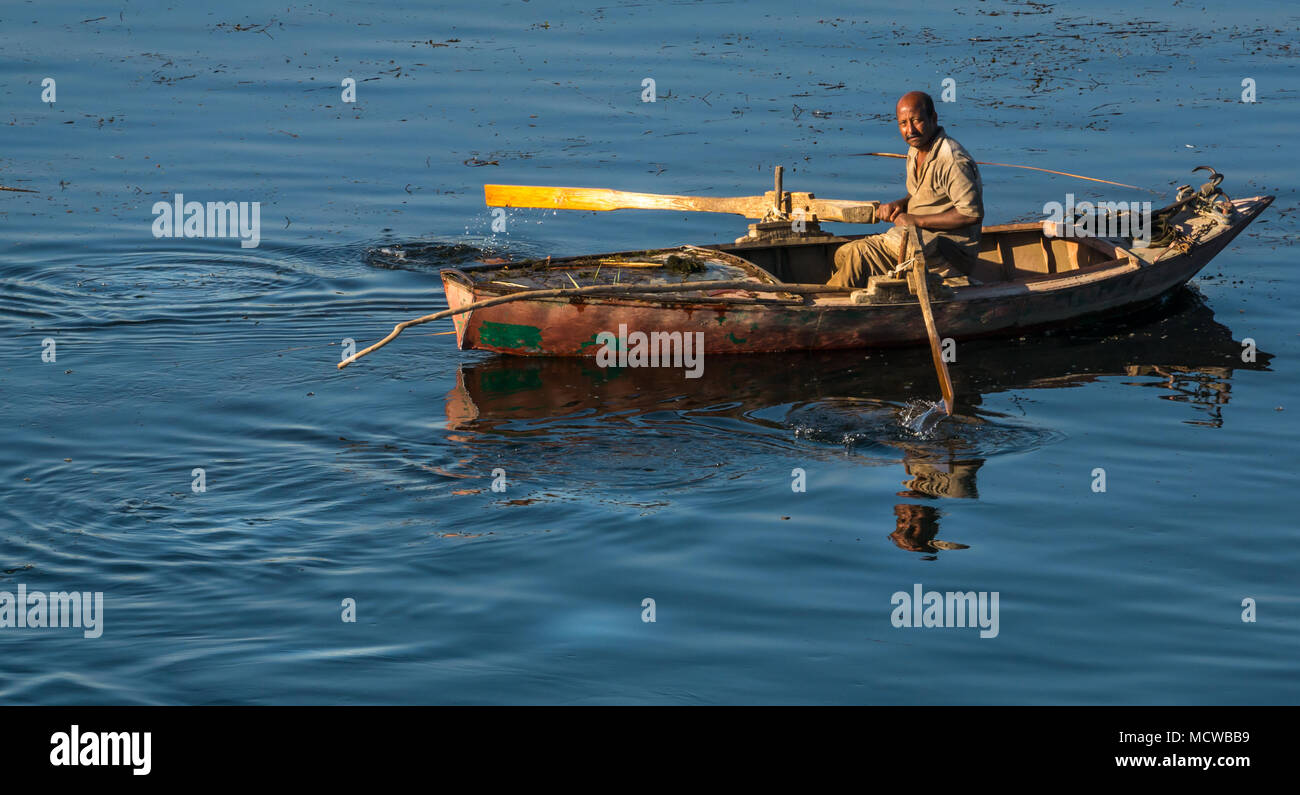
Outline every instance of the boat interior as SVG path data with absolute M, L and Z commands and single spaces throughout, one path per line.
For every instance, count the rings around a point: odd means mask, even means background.
M 969 275 L 973 281 L 984 284 L 1033 281 L 1078 271 L 1083 272 L 1113 265 L 1119 260 L 1127 261 L 1127 240 L 1099 238 L 1061 238 L 1045 236 L 1040 222 L 986 228 L 982 233 L 979 256 Z M 834 271 L 834 253 L 840 246 L 863 236 L 854 236 L 743 242 L 708 247 L 740 256 L 764 269 L 781 281 L 800 284 L 824 284 Z
M 825 285 L 834 271 L 834 254 L 840 246 L 866 235 L 838 236 L 815 233 L 797 237 L 743 238 L 735 243 L 689 246 L 573 257 L 476 264 L 443 270 L 444 279 L 460 282 L 465 288 L 500 293 L 522 290 L 648 285 L 694 281 L 774 280 L 794 285 Z M 1160 261 L 1173 249 L 1166 247 L 1135 246 L 1129 237 L 1067 237 L 1045 234 L 1042 221 L 983 227 L 977 261 L 968 273 L 971 287 L 950 279 L 944 284 L 959 291 L 1001 286 L 1017 286 L 1080 276 L 1141 262 L 1148 264 Z M 1216 219 L 1186 207 L 1169 216 L 1170 227 L 1204 245 L 1221 235 L 1233 235 L 1273 200 L 1270 196 L 1232 201 L 1237 210 L 1231 219 Z M 825 295 L 821 301 L 851 300 L 846 289 L 844 297 Z M 708 257 L 706 251 L 716 251 L 722 256 Z M 886 280 L 901 285 L 902 279 Z
M 834 271 L 834 254 L 839 247 L 863 236 L 819 236 L 683 247 L 567 258 L 467 266 L 443 271 L 451 278 L 505 292 L 528 289 L 563 289 L 582 286 L 657 284 L 684 279 L 689 281 L 776 280 L 784 283 L 825 285 Z M 1128 240 L 1103 238 L 1060 238 L 1044 235 L 1041 222 L 987 227 L 982 233 L 980 254 L 969 275 L 971 283 L 983 286 L 1044 280 L 1109 268 L 1129 261 Z M 711 250 L 739 257 L 746 265 L 730 257 L 711 258 L 699 255 Z M 959 289 L 967 285 L 954 283 L 948 285 Z M 827 295 L 824 300 L 838 300 Z

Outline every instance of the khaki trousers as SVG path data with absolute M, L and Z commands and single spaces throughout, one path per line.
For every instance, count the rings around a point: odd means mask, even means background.
M 866 287 L 869 276 L 889 274 L 899 263 L 899 248 L 903 239 L 903 228 L 896 226 L 884 233 L 868 236 L 840 246 L 834 254 L 835 271 L 827 285 L 851 288 Z M 944 256 L 939 242 L 949 242 L 933 234 L 923 232 L 924 248 L 928 269 L 943 279 L 964 275 L 963 271 L 953 266 L 948 258 Z

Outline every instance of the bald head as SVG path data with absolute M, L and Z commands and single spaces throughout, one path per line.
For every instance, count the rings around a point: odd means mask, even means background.
M 938 121 L 933 102 L 928 94 L 918 91 L 913 91 L 905 94 L 899 99 L 895 109 L 901 135 L 908 145 L 927 152 L 938 130 Z
M 931 116 L 937 115 L 935 109 L 932 99 L 928 94 L 918 91 L 912 91 L 903 95 L 898 101 L 896 105 L 896 112 L 901 111 L 905 107 L 918 109 Z

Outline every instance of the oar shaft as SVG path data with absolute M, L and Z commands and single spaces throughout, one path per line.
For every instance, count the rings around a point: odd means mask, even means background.
M 940 341 L 928 293 L 928 275 L 923 246 L 919 231 L 907 226 L 904 230 L 904 238 L 900 247 L 899 260 L 900 264 L 906 260 L 910 243 L 915 235 L 916 256 L 912 266 L 917 288 L 917 294 L 921 307 L 924 321 L 946 411 L 950 416 L 953 412 L 955 399 L 954 391 L 947 365 L 943 358 Z
M 485 203 L 489 206 L 602 211 L 637 209 L 729 213 L 757 219 L 782 216 L 853 223 L 875 223 L 875 212 L 880 202 L 828 199 L 820 199 L 807 192 L 788 192 L 778 189 L 761 196 L 727 197 L 713 197 L 638 193 L 599 188 L 507 185 L 484 185 Z

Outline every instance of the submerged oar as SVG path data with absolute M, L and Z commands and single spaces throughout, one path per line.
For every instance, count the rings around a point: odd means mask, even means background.
M 917 288 L 917 294 L 921 307 L 933 359 L 937 372 L 946 413 L 952 415 L 954 407 L 954 392 L 948 369 L 942 355 L 940 342 L 929 299 L 927 280 L 927 267 L 924 255 L 924 248 L 919 228 L 916 229 L 916 254 L 912 266 Z M 905 227 L 899 253 L 899 264 L 906 262 L 911 236 L 912 227 Z
M 979 165 L 1018 168 L 1071 177 L 1101 183 L 1136 189 L 1154 193 L 1159 192 L 1133 185 L 1085 176 L 1083 175 L 1031 166 L 980 161 L 974 161 Z M 847 156 L 872 156 L 905 159 L 907 155 L 894 153 L 870 152 L 868 153 L 852 153 Z

